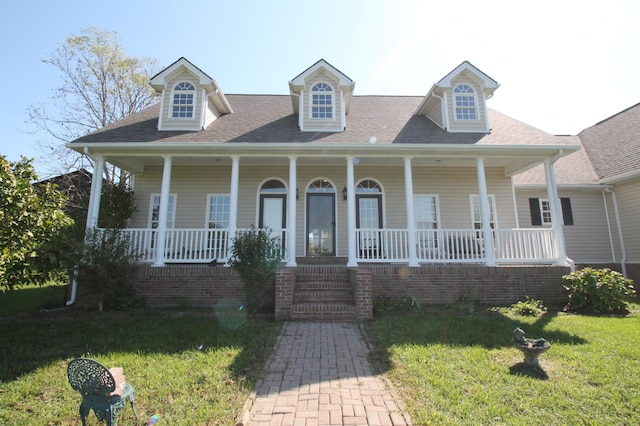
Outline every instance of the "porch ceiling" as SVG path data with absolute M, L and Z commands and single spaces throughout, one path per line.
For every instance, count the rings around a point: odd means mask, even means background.
M 317 144 L 293 145 L 289 143 L 252 145 L 246 144 L 215 144 L 113 143 L 93 143 L 80 146 L 67 145 L 75 150 L 105 157 L 108 162 L 134 173 L 142 173 L 145 166 L 163 164 L 164 157 L 170 156 L 174 165 L 229 165 L 233 156 L 241 157 L 241 165 L 279 165 L 288 166 L 290 157 L 297 157 L 298 166 L 315 165 L 346 165 L 346 157 L 354 157 L 358 166 L 402 166 L 404 158 L 411 157 L 413 166 L 454 167 L 475 167 L 477 158 L 484 158 L 485 167 L 499 167 L 504 169 L 507 176 L 519 173 L 540 163 L 546 159 L 566 155 L 580 148 L 574 145 L 491 146 L 487 145 L 470 146 L 466 145 L 440 145 L 418 146 L 414 144 L 396 145 L 354 144 Z

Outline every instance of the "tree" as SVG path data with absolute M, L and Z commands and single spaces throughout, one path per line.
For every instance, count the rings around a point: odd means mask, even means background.
M 63 248 L 60 244 L 55 244 L 63 230 L 71 226 L 74 222 L 64 214 L 64 209 L 67 198 L 51 184 L 35 186 L 31 184 L 38 179 L 30 159 L 23 158 L 17 162 L 8 162 L 4 156 L 0 156 L 0 231 L 0 289 L 5 290 L 21 284 L 34 283 L 41 283 L 49 278 L 49 274 L 60 268 Z
M 145 108 L 156 102 L 157 98 L 148 81 L 158 67 L 156 61 L 148 58 L 139 58 L 127 56 L 120 42 L 118 33 L 88 26 L 78 35 L 71 35 L 44 63 L 54 66 L 61 73 L 62 79 L 61 85 L 55 88 L 49 105 L 30 106 L 28 110 L 29 122 L 55 140 L 39 141 L 41 148 L 57 170 L 48 170 L 54 174 L 63 174 L 69 171 L 83 168 L 92 169 L 91 159 L 67 149 L 64 144 L 106 126 Z M 120 171 L 114 167 L 105 171 L 108 182 L 120 182 Z

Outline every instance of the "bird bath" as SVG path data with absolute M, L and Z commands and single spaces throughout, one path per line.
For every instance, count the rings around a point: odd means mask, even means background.
M 522 329 L 516 328 L 513 332 L 512 342 L 518 349 L 522 351 L 525 357 L 524 360 L 524 365 L 539 366 L 538 357 L 552 347 L 542 338 L 536 339 L 524 338 L 525 333 Z

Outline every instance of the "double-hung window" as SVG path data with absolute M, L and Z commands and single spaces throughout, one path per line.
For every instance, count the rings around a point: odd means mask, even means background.
M 175 85 L 172 97 L 172 109 L 171 118 L 193 118 L 194 116 L 195 93 L 196 93 L 194 85 L 188 82 L 182 82 Z
M 415 195 L 415 206 L 416 228 L 419 230 L 428 230 L 437 229 L 439 220 L 438 215 L 437 196 L 433 195 Z
M 209 229 L 225 229 L 229 227 L 230 209 L 230 196 L 226 194 L 214 194 L 208 196 L 208 202 L 207 225 Z
M 318 119 L 329 119 L 333 118 L 333 91 L 332 87 L 325 83 L 316 83 L 311 90 L 311 118 Z
M 473 88 L 466 84 L 460 84 L 454 88 L 455 110 L 455 120 L 477 120 L 477 100 L 475 92 Z
M 149 217 L 149 226 L 154 229 L 158 227 L 159 223 L 160 201 L 160 194 L 151 194 L 151 207 Z M 169 229 L 174 228 L 175 208 L 176 208 L 175 199 L 176 198 L 175 194 L 170 194 L 168 202 L 167 220 L 166 227 Z
M 472 216 L 472 220 L 473 228 L 477 230 L 482 229 L 482 224 L 480 204 L 479 195 L 470 195 L 471 202 Z M 491 229 L 497 229 L 495 211 L 495 195 L 488 195 L 489 207 L 489 220 Z

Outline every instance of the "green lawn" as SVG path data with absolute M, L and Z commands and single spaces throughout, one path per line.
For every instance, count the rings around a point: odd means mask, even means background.
M 513 316 L 506 310 L 463 310 L 452 308 L 426 308 L 415 314 L 384 316 L 366 325 L 367 333 L 377 347 L 373 357 L 399 390 L 415 423 L 419 425 L 524 425 L 536 424 L 553 425 L 640 425 L 640 317 L 637 305 L 632 305 L 632 313 L 624 317 L 601 317 L 565 314 L 554 310 L 539 318 Z M 512 330 L 521 327 L 528 337 L 546 337 L 552 348 L 540 357 L 540 368 L 524 367 L 522 354 L 511 343 Z
M 640 425 L 640 305 L 631 305 L 630 315 L 601 317 L 550 312 L 538 318 L 514 316 L 506 309 L 483 309 L 463 305 L 450 307 L 424 307 L 418 312 L 381 316 L 364 326 L 374 345 L 373 361 L 395 385 L 416 425 L 574 425 Z M 78 410 L 80 396 L 70 388 L 66 378 L 67 361 L 79 356 L 89 356 L 109 366 L 122 366 L 137 392 L 137 407 L 143 424 L 148 424 L 154 413 L 159 415 L 158 424 L 183 425 L 231 425 L 240 412 L 276 340 L 281 325 L 267 321 L 247 320 L 241 311 L 229 305 L 217 310 L 223 314 L 214 316 L 211 311 L 104 313 L 77 310 L 36 313 L 38 306 L 52 307 L 45 289 L 24 289 L 0 295 L 0 425 L 80 425 Z M 513 328 L 525 329 L 527 337 L 545 337 L 553 347 L 541 357 L 540 368 L 525 368 L 522 355 L 510 342 Z M 119 424 L 133 424 L 132 411 L 127 407 Z M 92 413 L 88 425 L 98 424 Z
M 136 405 L 143 425 L 148 424 L 154 413 L 159 415 L 158 424 L 183 425 L 231 425 L 240 412 L 275 342 L 281 326 L 272 322 L 245 319 L 240 311 L 228 312 L 230 306 L 224 306 L 228 313 L 223 317 L 214 315 L 210 312 L 145 312 L 141 313 L 51 312 L 26 321 L 23 314 L 17 319 L 6 317 L 0 319 L 0 425 L 80 425 L 78 410 L 81 396 L 70 388 L 66 376 L 67 362 L 76 357 L 85 355 L 106 365 L 123 367 L 128 381 L 137 389 Z M 133 424 L 134 417 L 129 406 L 119 418 L 119 424 Z M 92 412 L 88 425 L 98 424 Z M 0 302 L 5 302 L 6 294 L 0 294 Z M 20 299 L 19 293 L 9 297 Z

